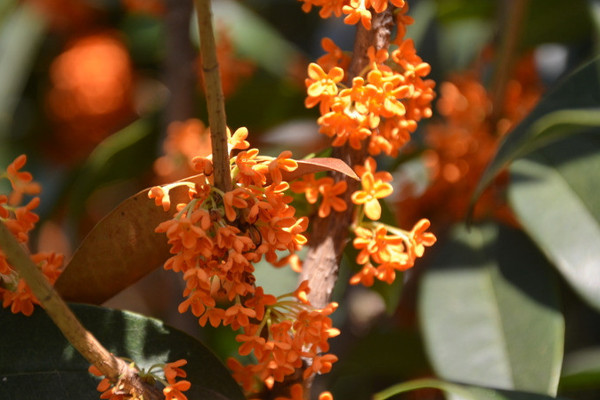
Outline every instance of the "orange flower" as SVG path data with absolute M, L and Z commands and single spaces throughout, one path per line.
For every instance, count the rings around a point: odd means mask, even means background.
M 308 295 L 310 291 L 310 286 L 309 288 L 308 280 L 303 280 L 298 287 L 293 293 L 294 298 L 295 297 L 304 304 L 309 304 Z
M 342 10 L 344 14 L 348 14 L 343 21 L 347 24 L 355 24 L 360 21 L 367 30 L 371 30 L 371 12 L 367 10 L 364 4 L 364 0 L 350 0 L 350 4 L 343 6 Z
M 249 142 L 246 140 L 248 135 L 248 129 L 244 127 L 240 127 L 232 135 L 227 127 L 229 153 L 231 154 L 232 150 L 236 149 L 243 150 L 248 149 L 250 146 Z
M 41 190 L 40 186 L 37 182 L 33 182 L 31 173 L 23 171 L 20 171 L 27 161 L 26 155 L 20 155 L 11 163 L 7 166 L 6 171 L 2 174 L 0 174 L 0 178 L 5 177 L 11 182 L 12 191 L 6 202 L 11 205 L 15 205 L 21 203 L 23 195 L 32 195 L 39 194 Z
M 225 311 L 223 325 L 231 325 L 233 330 L 237 330 L 241 327 L 247 327 L 250 323 L 250 318 L 256 318 L 256 311 L 250 308 L 247 308 L 240 304 L 234 304 Z
M 283 179 L 281 171 L 283 170 L 288 172 L 296 170 L 298 168 L 298 164 L 295 160 L 291 159 L 292 153 L 291 151 L 283 151 L 278 157 L 269 163 L 269 170 L 273 184 L 278 185 Z
M 280 396 L 276 397 L 275 400 L 304 400 L 304 393 L 302 384 L 297 383 L 297 384 L 292 385 L 290 389 L 290 397 Z
M 103 378 L 97 386 L 97 391 L 101 392 L 100 399 L 119 400 L 123 400 L 126 398 L 124 394 L 120 393 L 117 393 L 117 388 L 111 384 L 108 378 Z M 88 369 L 90 373 L 98 377 L 102 377 L 103 375 L 99 369 L 92 364 Z
M 341 82 L 344 77 L 344 72 L 341 68 L 337 67 L 332 68 L 328 73 L 324 72 L 321 66 L 315 63 L 311 63 L 308 67 L 308 79 L 305 80 L 308 95 L 307 104 L 309 108 L 315 105 L 320 101 L 336 95 L 338 91 L 337 83 Z
M 225 212 L 228 220 L 233 222 L 236 218 L 237 214 L 233 207 L 240 209 L 248 207 L 248 203 L 246 200 L 248 197 L 246 190 L 242 188 L 237 188 L 225 194 L 224 198 Z
M 1 291 L 3 295 L 3 307 L 6 308 L 10 306 L 11 312 L 15 314 L 20 313 L 29 316 L 33 313 L 35 304 L 39 304 L 39 301 L 35 297 L 26 283 L 24 279 L 19 279 L 16 290 L 12 291 L 3 289 Z
M 322 196 L 322 200 L 318 212 L 319 217 L 324 218 L 330 214 L 332 207 L 336 212 L 341 212 L 347 210 L 347 205 L 345 201 L 337 196 L 345 193 L 347 186 L 346 181 L 340 181 L 333 184 L 333 179 L 329 178 L 324 178 L 322 179 L 329 179 L 319 185 L 319 191 Z
M 185 380 L 181 380 L 181 381 L 171 384 L 163 389 L 163 393 L 165 396 L 165 400 L 187 400 L 187 398 L 182 392 L 187 390 L 191 387 L 191 383 Z
M 155 200 L 155 205 L 163 207 L 164 211 L 168 211 L 171 205 L 170 198 L 168 190 L 164 190 L 164 188 L 159 186 L 155 186 L 150 189 L 148 193 L 148 197 Z
M 254 310 L 256 314 L 255 319 L 262 321 L 264 317 L 265 313 L 265 308 L 273 305 L 277 303 L 277 298 L 272 295 L 265 295 L 263 288 L 259 286 L 255 290 L 254 295 L 243 303 L 248 308 Z
M 347 70 L 350 63 L 350 57 L 346 54 L 329 38 L 326 37 L 322 39 L 321 44 L 322 48 L 326 51 L 326 54 L 322 56 L 317 60 L 317 64 L 321 66 L 324 71 L 330 71 L 332 68 L 337 67 L 341 68 L 343 70 Z
M 363 265 L 362 269 L 356 274 L 352 276 L 349 282 L 353 285 L 361 284 L 367 287 L 373 286 L 374 280 L 375 275 L 376 277 L 377 272 L 376 268 L 372 264 L 368 263 Z
M 378 220 L 381 216 L 381 206 L 377 200 L 388 196 L 394 191 L 391 185 L 379 179 L 376 180 L 372 173 L 366 171 L 361 177 L 362 190 L 359 190 L 353 193 L 351 198 L 354 204 L 360 205 L 364 205 L 364 210 L 367 217 L 373 220 Z
M 166 363 L 163 368 L 164 375 L 168 383 L 173 384 L 178 376 L 184 378 L 188 375 L 181 367 L 187 364 L 187 360 L 181 359 L 170 363 Z
M 430 221 L 426 219 L 422 219 L 417 222 L 413 228 L 410 233 L 410 241 L 412 245 L 410 248 L 413 257 L 422 257 L 424 253 L 426 247 L 430 247 L 436 242 L 436 238 L 434 234 L 426 231 L 430 226 Z
M 331 369 L 334 362 L 338 361 L 338 357 L 332 354 L 326 354 L 322 356 L 317 356 L 313 358 L 312 363 L 304 372 L 303 374 L 304 380 L 314 373 L 328 373 Z

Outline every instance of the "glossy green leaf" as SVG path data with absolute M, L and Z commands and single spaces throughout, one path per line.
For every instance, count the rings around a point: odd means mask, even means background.
M 89 364 L 65 339 L 42 309 L 38 308 L 31 317 L 16 315 L 5 309 L 0 310 L 0 375 L 0 398 L 4 400 L 47 400 L 60 399 L 66 400 L 99 399 L 99 394 L 96 390 L 98 379 L 91 376 L 87 371 Z M 189 363 L 184 367 L 193 386 L 186 393 L 189 399 L 223 400 L 228 399 L 245 399 L 239 388 L 228 371 L 212 352 L 191 336 L 164 325 L 160 321 L 129 312 L 73 304 L 73 310 L 86 328 L 96 336 L 105 347 L 115 355 L 132 359 L 143 369 L 155 364 L 175 361 L 184 357 Z
M 600 194 L 597 190 L 600 184 L 600 137 L 596 134 L 586 134 L 570 138 L 540 150 L 529 158 L 517 161 L 511 167 L 511 184 L 509 188 L 509 199 L 513 209 L 524 228 L 575 291 L 593 307 L 600 309 L 599 275 L 600 261 L 600 210 Z
M 427 351 L 431 362 L 438 376 L 444 379 L 477 385 L 550 394 L 556 394 L 562 359 L 564 335 L 564 321 L 559 309 L 558 298 L 551 269 L 547 262 L 522 232 L 492 225 L 467 229 L 461 227 L 454 230 L 447 242 L 440 242 L 430 268 L 425 272 L 420 290 L 419 309 Z
M 389 388 L 376 394 L 373 399 L 376 400 L 385 400 L 390 398 L 395 395 L 421 389 L 437 389 L 442 391 L 449 395 L 452 400 L 539 400 L 564 399 L 564 398 L 520 391 L 515 391 L 486 388 L 448 382 L 432 379 L 422 379 L 402 383 Z
M 518 157 L 522 157 L 540 147 L 563 137 L 583 132 L 593 126 L 600 126 L 600 119 L 598 115 L 600 111 L 600 57 L 593 60 L 572 73 L 545 96 L 529 115 L 508 135 L 499 148 L 497 153 L 485 171 L 474 193 L 475 200 L 498 173 L 510 162 Z

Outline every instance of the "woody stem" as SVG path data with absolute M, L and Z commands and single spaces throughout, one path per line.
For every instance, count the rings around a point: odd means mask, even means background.
M 205 92 L 211 136 L 215 186 L 224 192 L 230 191 L 231 186 L 231 176 L 227 140 L 226 112 L 225 111 L 224 98 L 218 61 L 212 19 L 211 0 L 195 0 L 196 10 L 199 28 L 202 73 L 204 78 Z
M 309 298 L 312 305 L 318 308 L 324 308 L 330 300 L 337 277 L 342 254 L 348 239 L 348 233 L 354 218 L 354 209 L 351 199 L 352 193 L 358 189 L 361 182 L 338 173 L 333 173 L 336 180 L 346 179 L 347 189 L 343 196 L 344 201 L 349 205 L 346 211 L 332 213 L 325 218 L 316 217 L 311 223 L 312 227 L 308 253 L 305 261 L 300 279 L 308 280 L 310 289 Z M 346 79 L 347 84 L 351 85 L 352 79 L 360 73 L 369 63 L 367 52 L 371 45 L 377 50 L 388 48 L 394 23 L 392 8 L 388 9 L 382 13 L 374 13 L 372 19 L 372 29 L 367 31 L 362 25 L 358 25 L 352 59 Z M 352 167 L 363 163 L 366 158 L 368 142 L 365 142 L 361 149 L 357 150 L 348 145 L 334 148 L 332 155 L 343 160 Z
M 124 384 L 130 388 L 133 392 L 147 399 L 161 399 L 161 393 L 156 389 L 142 382 L 135 370 L 131 369 L 124 361 L 114 356 L 89 332 L 83 326 L 46 278 L 34 263 L 21 245 L 11 233 L 4 223 L 0 221 L 0 247 L 10 264 L 25 281 L 48 315 L 75 349 L 89 362 L 100 370 L 111 382 L 115 383 L 121 378 Z

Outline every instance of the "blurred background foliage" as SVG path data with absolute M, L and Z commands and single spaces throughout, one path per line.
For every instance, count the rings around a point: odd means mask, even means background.
M 365 399 L 393 384 L 426 377 L 507 391 L 494 393 L 497 398 L 539 398 L 527 393 L 582 399 L 600 398 L 600 150 L 599 133 L 600 82 L 598 54 L 600 2 L 581 0 L 413 0 L 409 2 L 415 22 L 408 30 L 425 62 L 430 62 L 438 96 L 433 119 L 423 122 L 407 148 L 397 159 L 378 161 L 396 177 L 395 197 L 386 204 L 384 219 L 405 228 L 423 216 L 431 219 L 439 243 L 394 285 L 376 284 L 373 290 L 346 285 L 356 267 L 350 249 L 334 296 L 342 305 L 333 318 L 343 334 L 333 342 L 333 352 L 341 358 L 331 373 L 316 380 L 316 387 L 331 390 L 336 399 Z M 29 155 L 28 169 L 42 185 L 40 226 L 31 246 L 71 254 L 92 226 L 124 199 L 153 184 L 184 177 L 188 158 L 207 150 L 203 122 L 207 123 L 197 53 L 197 29 L 188 3 L 176 0 L 5 0 L 0 3 L 0 165 L 6 165 L 21 153 Z M 305 14 L 294 0 L 214 0 L 214 7 L 229 127 L 248 126 L 252 145 L 271 155 L 290 148 L 296 157 L 327 153 L 327 140 L 318 134 L 316 111 L 304 109 L 306 65 L 322 55 L 321 38 L 330 36 L 343 49 L 351 51 L 355 30 L 337 19 L 321 20 L 315 11 Z M 237 353 L 235 334 L 228 329 L 200 329 L 194 318 L 176 313 L 182 287 L 176 276 L 158 269 L 104 304 L 159 318 L 201 340 L 222 359 Z M 257 280 L 269 293 L 280 294 L 293 290 L 297 279 L 293 271 L 257 265 Z M 440 398 L 441 392 L 431 389 L 403 394 L 408 399 Z M 519 3 L 528 5 L 521 24 L 512 26 Z M 508 55 L 502 49 L 511 33 L 517 38 Z M 503 71 L 509 76 L 498 87 L 498 77 Z M 472 207 L 473 194 L 477 192 L 479 201 Z M 471 208 L 471 225 L 464 225 Z M 314 212 L 298 202 L 299 210 Z M 456 391 L 450 398 L 466 398 Z

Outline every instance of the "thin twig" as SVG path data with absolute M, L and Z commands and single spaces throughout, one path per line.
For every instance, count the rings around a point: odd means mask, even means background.
M 120 379 L 126 389 L 130 389 L 135 393 L 147 399 L 161 399 L 162 395 L 157 389 L 142 382 L 135 370 L 131 368 L 122 360 L 112 355 L 91 333 L 87 331 L 34 263 L 21 245 L 11 233 L 4 223 L 0 222 L 0 247 L 10 264 L 25 281 L 48 315 L 75 349 L 91 364 L 97 367 L 111 382 L 116 383 Z
M 214 183 L 217 188 L 225 192 L 229 191 L 231 187 L 231 174 L 230 170 L 226 128 L 226 117 L 223 92 L 217 55 L 212 19 L 211 0 L 195 0 L 199 28 L 200 42 L 200 47 L 207 105 L 212 144 L 214 175 Z

